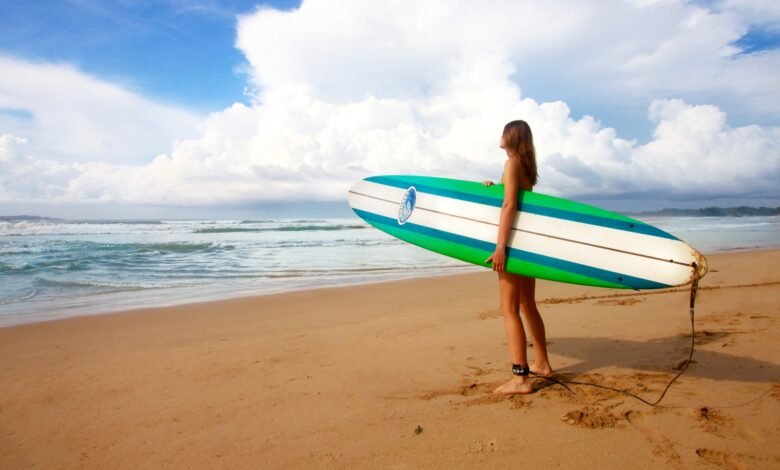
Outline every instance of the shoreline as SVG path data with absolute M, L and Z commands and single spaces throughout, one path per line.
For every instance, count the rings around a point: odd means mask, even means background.
M 490 271 L 232 299 L 80 317 L 0 328 L 0 468 L 56 467 L 95 468 L 176 467 L 286 468 L 329 467 L 496 468 L 523 462 L 540 467 L 565 466 L 571 454 L 590 468 L 620 467 L 629 459 L 647 467 L 719 465 L 729 467 L 771 467 L 780 464 L 775 444 L 780 436 L 780 311 L 780 250 L 709 255 L 710 273 L 702 280 L 696 307 L 696 349 L 689 369 L 670 389 L 661 407 L 654 408 L 606 390 L 572 385 L 573 394 L 535 378 L 535 394 L 501 398 L 490 391 L 511 376 L 494 272 Z M 688 288 L 636 292 L 538 281 L 537 298 L 547 327 L 550 356 L 559 378 L 626 389 L 653 401 L 689 354 Z
M 355 287 L 419 279 L 423 279 L 452 276 L 459 276 L 491 271 L 484 268 L 480 270 L 478 266 L 465 264 L 461 267 L 449 269 L 462 269 L 462 272 L 451 272 L 429 273 L 422 275 L 411 275 L 394 278 L 341 283 L 304 286 L 304 287 L 279 290 L 270 290 L 266 292 L 243 292 L 237 291 L 195 300 L 179 300 L 169 299 L 162 302 L 156 301 L 143 305 L 129 307 L 112 310 L 102 310 L 90 308 L 90 312 L 72 315 L 56 313 L 50 318 L 44 318 L 37 320 L 3 323 L 4 319 L 0 319 L 0 329 L 9 328 L 18 326 L 64 320 L 89 316 L 118 314 L 141 310 L 166 308 L 242 299 L 320 290 L 347 287 Z M 729 254 L 770 252 L 780 250 L 780 245 L 773 247 L 747 248 L 738 248 L 708 253 L 703 253 L 705 257 Z M 142 292 L 153 295 L 154 290 Z M 133 294 L 131 292 L 121 294 L 124 296 Z M 23 317 L 24 313 L 16 316 Z

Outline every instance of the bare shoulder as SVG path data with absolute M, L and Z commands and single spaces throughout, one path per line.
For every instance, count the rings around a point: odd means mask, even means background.
M 508 158 L 504 167 L 504 183 L 508 182 L 510 178 L 521 190 L 530 190 L 532 186 L 529 182 L 524 171 L 523 166 L 520 160 L 515 158 Z
M 508 158 L 505 163 L 504 168 L 504 175 L 510 175 L 515 178 L 519 178 L 522 172 L 522 164 L 518 159 L 514 158 Z

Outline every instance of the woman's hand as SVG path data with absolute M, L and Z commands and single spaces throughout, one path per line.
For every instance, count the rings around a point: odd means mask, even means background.
M 498 272 L 504 272 L 506 269 L 506 247 L 501 246 L 497 245 L 495 252 L 487 259 L 484 261 L 487 263 L 492 263 L 492 270 Z
M 485 262 L 492 265 L 492 270 L 498 272 L 505 272 L 506 256 L 506 247 L 497 245 L 495 251 Z M 483 181 L 483 185 L 487 187 L 496 184 L 489 180 Z

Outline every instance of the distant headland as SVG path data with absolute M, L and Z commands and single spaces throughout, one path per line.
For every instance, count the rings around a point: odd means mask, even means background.
M 773 216 L 780 215 L 780 207 L 759 207 L 739 206 L 737 207 L 709 207 L 697 209 L 683 209 L 667 208 L 656 211 L 645 211 L 633 214 L 635 215 L 652 216 L 709 217 L 731 217 L 754 216 Z
M 62 219 L 49 217 L 45 217 L 33 215 L 12 215 L 6 216 L 0 215 L 0 221 L 6 221 L 10 222 L 21 221 L 61 221 L 65 219 Z

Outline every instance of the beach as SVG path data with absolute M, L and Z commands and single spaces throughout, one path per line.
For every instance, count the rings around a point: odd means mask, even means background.
M 696 348 L 691 365 L 657 408 L 610 390 L 571 385 L 571 391 L 535 378 L 537 391 L 529 396 L 497 397 L 490 391 L 511 376 L 494 272 L 489 271 L 327 288 L 94 315 L 0 328 L 0 468 L 504 468 L 528 465 L 534 468 L 615 468 L 631 464 L 641 468 L 710 466 L 716 468 L 777 468 L 780 464 L 780 299 L 780 249 L 708 254 L 710 272 L 701 282 L 696 305 Z M 575 380 L 626 389 L 653 402 L 687 358 L 690 343 L 689 288 L 641 292 L 595 288 L 538 281 L 537 300 L 546 323 L 551 361 L 559 380 Z

